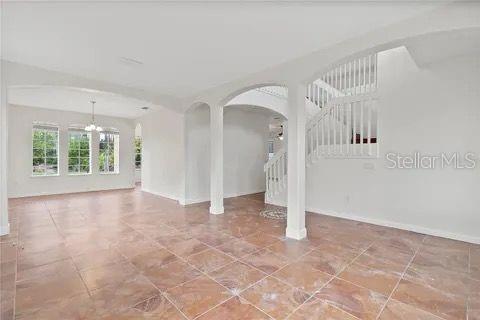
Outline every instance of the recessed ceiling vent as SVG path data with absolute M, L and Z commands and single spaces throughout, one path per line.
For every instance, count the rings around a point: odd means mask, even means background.
M 140 108 L 143 110 L 147 110 L 150 108 L 146 106 L 145 106 Z
M 144 64 L 142 61 L 135 59 L 127 57 L 120 57 L 119 59 L 121 63 L 125 64 L 126 65 L 136 67 L 140 66 Z

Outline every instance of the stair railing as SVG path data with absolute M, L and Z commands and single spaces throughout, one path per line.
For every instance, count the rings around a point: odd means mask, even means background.
M 377 53 L 349 61 L 333 68 L 325 73 L 318 79 L 307 86 L 306 99 L 319 107 L 319 112 L 306 123 L 306 154 L 307 164 L 312 163 L 320 157 L 347 158 L 363 158 L 378 157 L 379 150 L 378 143 L 378 112 L 376 103 L 377 97 L 378 80 L 377 71 Z M 287 156 L 285 149 L 281 149 L 265 164 L 264 169 L 266 173 L 266 187 L 268 195 L 272 196 L 286 188 Z M 263 87 L 256 90 L 287 99 L 286 88 L 281 92 L 277 89 L 282 87 Z
M 287 183 L 286 177 L 287 171 L 287 155 L 286 151 L 282 147 L 264 166 L 264 170 L 266 174 L 266 192 L 271 196 L 272 196 L 280 192 L 286 187 Z

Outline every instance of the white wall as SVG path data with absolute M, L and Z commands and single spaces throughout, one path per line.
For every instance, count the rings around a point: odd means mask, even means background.
M 120 135 L 119 162 L 120 168 L 118 174 L 98 174 L 98 133 L 93 133 L 92 138 L 92 173 L 88 175 L 80 175 L 76 176 L 68 175 L 68 136 L 67 131 L 68 127 L 74 124 L 88 124 L 91 118 L 89 114 L 26 107 L 9 105 L 8 119 L 9 123 L 8 162 L 8 197 L 18 197 L 40 195 L 126 188 L 132 188 L 134 184 L 134 124 L 133 120 L 102 116 L 96 117 L 96 122 L 103 127 L 113 127 L 119 130 Z M 59 176 L 41 177 L 32 177 L 32 125 L 34 121 L 48 122 L 58 124 L 60 133 L 59 142 Z
M 265 178 L 263 167 L 267 159 L 268 123 L 269 114 L 264 111 L 254 110 L 244 106 L 236 106 L 224 108 L 224 196 L 229 197 L 265 191 Z M 187 203 L 192 203 L 210 200 L 210 189 L 209 185 L 210 175 L 210 131 L 209 110 L 208 106 L 203 105 L 186 114 L 187 132 L 187 167 L 186 185 Z
M 346 217 L 364 221 L 480 243 L 480 223 L 478 190 L 480 190 L 480 163 L 478 159 L 480 148 L 478 137 L 480 114 L 480 57 L 471 55 L 442 61 L 419 70 L 409 56 L 407 51 L 401 49 L 379 57 L 380 158 L 372 160 L 347 159 L 343 160 L 325 159 L 307 167 L 306 196 L 307 210 Z M 462 170 L 449 168 L 425 169 L 387 169 L 386 153 L 391 152 L 409 155 L 416 151 L 434 155 L 444 152 L 475 152 L 477 156 L 477 167 L 473 170 Z M 280 196 L 274 202 L 285 203 L 284 197 Z
M 8 171 L 7 167 L 8 159 L 8 116 L 7 91 L 7 86 L 5 77 L 3 76 L 4 68 L 4 61 L 0 61 L 0 73 L 2 73 L 1 79 L 0 102 L 0 236 L 10 233 L 10 230 L 8 212 L 8 200 L 7 195 L 8 177 L 7 173 Z
M 152 112 L 136 120 L 141 124 L 143 141 L 141 178 L 142 184 L 142 190 L 155 194 L 177 200 L 181 200 L 184 196 L 184 159 L 185 155 L 184 138 L 184 115 L 164 108 L 162 110 Z

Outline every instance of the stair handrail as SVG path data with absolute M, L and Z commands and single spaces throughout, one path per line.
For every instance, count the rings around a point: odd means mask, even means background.
M 264 171 L 266 171 L 271 165 L 273 163 L 281 158 L 283 154 L 287 153 L 286 152 L 285 148 L 281 148 L 276 152 L 274 154 L 264 165 Z

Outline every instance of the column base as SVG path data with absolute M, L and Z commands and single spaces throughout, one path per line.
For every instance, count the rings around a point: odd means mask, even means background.
M 0 236 L 2 236 L 6 235 L 10 233 L 10 224 L 8 224 L 4 226 L 0 226 Z
M 223 205 L 222 207 L 212 207 L 212 205 L 209 209 L 210 214 L 222 214 L 224 213 L 224 209 Z
M 286 231 L 286 237 L 289 238 L 297 240 L 299 240 L 303 239 L 307 237 L 307 233 L 306 228 L 300 229 L 291 229 L 287 228 Z

